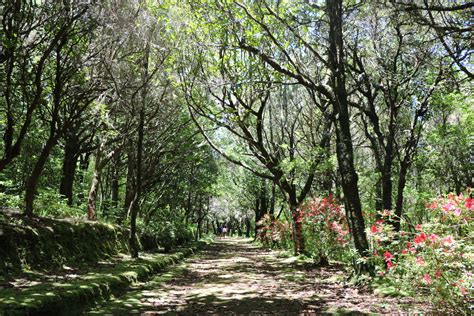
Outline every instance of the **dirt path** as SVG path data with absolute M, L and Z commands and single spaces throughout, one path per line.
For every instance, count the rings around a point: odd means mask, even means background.
M 124 295 L 99 308 L 94 309 L 89 313 L 110 314 L 122 314 L 138 313 L 150 315 L 157 314 L 178 314 L 182 315 L 211 314 L 243 314 L 247 315 L 276 314 L 286 315 L 291 314 L 338 313 L 400 313 L 411 303 L 407 300 L 381 298 L 347 285 L 344 279 L 344 272 L 335 267 L 330 268 L 296 269 L 290 259 L 278 258 L 278 252 L 262 250 L 243 239 L 230 238 L 216 240 L 198 255 L 174 267 L 147 283 L 139 284 Z M 411 306 L 411 311 L 415 312 L 415 307 Z

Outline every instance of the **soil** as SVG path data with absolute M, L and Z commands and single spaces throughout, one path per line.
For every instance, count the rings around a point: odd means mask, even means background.
M 249 239 L 229 238 L 221 238 L 216 240 L 197 255 L 165 271 L 149 282 L 138 284 L 122 295 L 104 305 L 88 311 L 93 314 L 135 314 L 152 315 L 159 314 L 182 315 L 308 315 L 328 313 L 353 314 L 398 314 L 426 312 L 427 307 L 411 298 L 391 298 L 378 296 L 365 289 L 348 284 L 347 275 L 342 266 L 317 267 L 296 265 L 295 258 L 284 257 L 281 252 L 263 249 L 251 243 Z

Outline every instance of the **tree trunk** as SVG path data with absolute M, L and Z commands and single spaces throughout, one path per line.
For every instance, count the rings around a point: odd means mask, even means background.
M 250 218 L 247 217 L 246 220 L 246 232 L 245 234 L 247 238 L 250 238 L 251 227 L 251 223 Z
M 241 221 L 236 221 L 236 225 L 237 231 L 238 236 L 240 237 L 244 234 L 243 233 L 241 225 Z
M 259 222 L 261 218 L 260 209 L 260 202 L 261 202 L 260 198 L 256 198 L 255 203 L 255 232 L 254 239 L 256 240 L 258 237 L 258 232 L 260 228 L 260 224 L 257 222 Z
M 296 255 L 304 253 L 305 249 L 305 245 L 303 231 L 303 227 L 302 223 L 300 219 L 300 214 L 298 210 L 297 206 L 294 206 L 290 205 L 290 210 L 291 210 L 293 225 L 292 223 L 293 229 L 293 233 L 294 255 Z
M 147 85 L 146 83 L 149 79 L 148 68 L 150 47 L 150 43 L 147 41 L 143 63 L 143 69 L 142 80 L 144 83 L 141 93 L 141 102 L 139 116 L 138 133 L 138 137 L 136 149 L 136 157 L 135 174 L 136 178 L 135 187 L 135 197 L 131 205 L 130 220 L 130 232 L 129 241 L 131 256 L 133 258 L 138 258 L 139 254 L 139 248 L 137 243 L 136 230 L 136 222 L 138 214 L 140 210 L 140 203 L 142 191 L 142 169 L 143 171 L 142 163 L 144 134 L 145 120 L 145 113 L 147 97 Z
M 120 155 L 117 155 L 114 159 L 114 163 L 112 168 L 111 185 L 111 194 L 112 206 L 116 209 L 118 208 L 119 194 L 119 180 L 120 176 L 119 169 L 120 159 Z
M 214 221 L 211 221 L 213 231 L 214 235 L 217 235 L 218 233 L 218 225 L 217 227 Z
M 382 175 L 382 204 L 384 210 L 392 210 L 392 178 L 391 180 L 392 172 L 392 162 L 393 164 L 392 150 L 387 148 L 386 152 L 384 165 Z
M 325 171 L 323 175 L 322 188 L 327 194 L 328 196 L 332 196 L 333 195 L 332 186 L 332 176 L 333 170 L 329 169 Z M 325 160 L 329 160 L 331 155 L 331 147 L 330 136 L 329 138 L 328 136 L 326 141 L 322 142 L 322 147 L 324 151 L 324 158 Z M 329 124 L 329 128 L 323 132 L 330 134 L 331 124 Z
M 401 227 L 401 218 L 403 209 L 404 197 L 404 189 L 406 185 L 406 176 L 408 171 L 409 165 L 409 164 L 404 161 L 401 162 L 398 183 L 397 200 L 396 202 L 395 217 L 393 221 L 393 225 L 396 232 L 399 232 Z
M 130 205 L 132 202 L 135 196 L 135 189 L 136 191 L 135 184 L 135 156 L 132 152 L 132 148 L 130 148 L 127 158 L 127 175 L 126 182 L 124 206 L 124 210 L 130 210 Z M 129 217 L 129 213 L 128 211 L 126 216 L 127 218 Z
M 327 11 L 329 19 L 329 64 L 331 72 L 331 83 L 334 93 L 333 105 L 337 116 L 336 123 L 336 134 L 337 148 L 336 152 L 341 176 L 341 182 L 345 200 L 346 213 L 354 241 L 355 247 L 360 256 L 367 256 L 369 248 L 365 231 L 365 224 L 362 212 L 358 186 L 358 177 L 355 168 L 354 163 L 352 139 L 350 127 L 350 119 L 348 107 L 348 97 L 345 85 L 344 52 L 343 42 L 342 21 L 343 12 L 342 7 L 342 0 L 327 0 Z M 367 267 L 360 267 L 363 269 Z
M 276 185 L 273 181 L 272 183 L 272 187 L 270 203 L 269 214 L 272 225 L 275 219 L 275 209 L 276 191 Z
M 91 154 L 92 153 L 87 153 L 79 156 L 79 168 L 78 179 L 79 183 L 84 184 L 85 179 L 84 175 L 89 167 L 89 162 Z M 85 198 L 84 194 L 82 190 L 78 192 L 77 197 L 79 201 L 81 201 Z
M 139 211 L 139 205 L 141 197 L 142 183 L 142 158 L 143 148 L 144 126 L 144 119 L 145 114 L 144 112 L 144 108 L 142 107 L 139 118 L 138 138 L 137 147 L 137 158 L 135 171 L 136 175 L 136 180 L 135 184 L 136 192 L 135 196 L 130 206 L 130 232 L 129 241 L 131 256 L 133 258 L 138 258 L 139 254 L 139 248 L 137 243 L 136 230 L 136 222 Z
M 66 138 L 66 142 L 64 152 L 63 164 L 62 169 L 62 174 L 60 186 L 60 194 L 67 198 L 67 204 L 72 206 L 73 202 L 73 188 L 75 175 L 78 161 L 79 157 L 77 151 L 79 145 L 77 142 L 77 138 L 73 135 L 68 135 Z
M 380 176 L 377 180 L 376 184 L 375 185 L 375 210 L 377 211 L 381 211 L 383 210 L 383 206 L 382 187 L 382 177 Z
M 102 157 L 102 151 L 103 149 L 101 145 L 97 151 L 96 156 L 96 160 L 94 168 L 94 171 L 89 192 L 87 206 L 87 216 L 88 220 L 96 220 L 96 214 L 97 196 L 98 190 L 101 171 Z
M 26 185 L 25 196 L 25 208 L 24 215 L 31 217 L 33 216 L 33 205 L 36 194 L 36 190 L 41 176 L 45 166 L 48 160 L 49 155 L 59 139 L 59 134 L 55 134 L 57 135 L 50 136 L 42 150 L 27 181 Z

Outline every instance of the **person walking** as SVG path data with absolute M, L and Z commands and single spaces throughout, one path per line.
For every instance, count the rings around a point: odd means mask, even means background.
M 227 236 L 227 228 L 225 225 L 222 229 L 222 233 L 224 238 Z

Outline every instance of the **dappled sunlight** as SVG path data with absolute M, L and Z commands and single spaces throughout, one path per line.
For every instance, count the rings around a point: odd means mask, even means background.
M 340 267 L 334 266 L 322 268 L 306 269 L 297 266 L 294 258 L 279 258 L 278 252 L 261 249 L 243 239 L 227 238 L 217 240 L 195 257 L 188 259 L 185 263 L 177 265 L 149 282 L 136 284 L 135 289 L 90 312 L 94 314 L 130 312 L 132 307 L 134 313 L 153 314 L 179 313 L 184 314 L 219 313 L 255 314 L 262 313 L 299 313 L 324 312 L 381 313 L 392 312 L 402 308 L 403 301 L 391 298 L 382 298 L 345 284 L 344 273 Z M 409 299 L 408 304 L 414 304 Z

